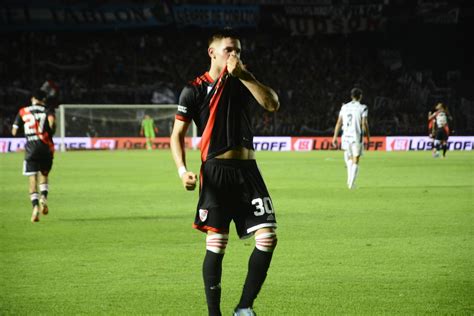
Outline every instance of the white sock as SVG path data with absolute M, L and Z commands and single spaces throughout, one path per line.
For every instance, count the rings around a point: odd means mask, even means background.
M 347 152 L 344 153 L 345 164 L 346 162 L 347 176 L 347 183 L 349 186 L 351 175 L 351 171 L 353 162 L 352 160 L 349 156 Z
M 353 164 L 351 170 L 349 185 L 349 187 L 351 190 L 354 186 L 355 182 L 358 172 L 358 164 Z

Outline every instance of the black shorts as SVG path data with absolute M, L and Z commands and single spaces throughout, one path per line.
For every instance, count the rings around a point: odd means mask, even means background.
M 435 133 L 435 140 L 444 141 L 448 140 L 449 135 L 448 134 L 447 128 L 443 127 L 441 128 L 437 128 L 436 132 Z
M 47 157 L 39 160 L 37 159 L 32 159 L 24 160 L 23 171 L 23 175 L 28 176 L 34 175 L 40 172 L 45 176 L 47 176 L 52 168 L 53 162 L 53 158 L 51 157 Z
M 217 159 L 212 159 L 204 162 L 201 168 L 200 195 L 195 220 L 193 227 L 205 232 L 210 231 L 225 234 L 229 233 L 230 221 L 234 221 L 237 233 L 241 239 L 253 235 L 256 230 L 266 227 L 277 227 L 273 204 L 255 160 Z

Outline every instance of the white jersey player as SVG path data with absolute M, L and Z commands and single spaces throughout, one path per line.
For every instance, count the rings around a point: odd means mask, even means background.
M 333 139 L 333 145 L 337 147 L 337 137 L 341 129 L 343 130 L 343 134 L 341 138 L 341 147 L 344 151 L 344 157 L 347 169 L 347 184 L 350 189 L 354 188 L 355 180 L 358 173 L 359 163 L 359 159 L 362 154 L 363 148 L 363 136 L 365 135 L 368 143 L 370 140 L 370 136 L 368 124 L 368 109 L 366 105 L 360 103 L 362 96 L 362 90 L 358 88 L 351 89 L 351 101 L 343 105 L 339 113 L 338 119 L 335 128 Z

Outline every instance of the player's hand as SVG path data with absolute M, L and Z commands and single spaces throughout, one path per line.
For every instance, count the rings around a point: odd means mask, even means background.
M 245 68 L 240 59 L 237 55 L 233 54 L 231 54 L 227 60 L 227 70 L 229 74 L 235 77 L 239 78 L 244 70 L 245 70 Z
M 332 143 L 333 148 L 337 148 L 338 145 L 337 138 L 333 138 Z
M 197 175 L 192 172 L 188 171 L 189 172 L 184 173 L 182 177 L 183 186 L 188 190 L 191 191 L 195 189 L 197 181 Z

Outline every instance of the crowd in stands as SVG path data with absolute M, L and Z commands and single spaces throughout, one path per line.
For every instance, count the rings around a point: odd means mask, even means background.
M 249 32 L 242 34 L 242 59 L 249 69 L 264 83 L 275 89 L 280 96 L 281 110 L 276 113 L 267 113 L 260 109 L 255 109 L 254 124 L 257 135 L 331 135 L 341 104 L 349 101 L 349 90 L 357 85 L 364 91 L 363 103 L 368 104 L 372 135 L 427 135 L 427 114 L 438 101 L 446 102 L 451 111 L 455 127 L 464 134 L 472 133 L 472 103 L 461 96 L 449 85 L 460 78 L 456 68 L 440 86 L 431 69 L 415 69 L 406 64 L 403 49 L 387 45 L 387 39 L 380 34 L 322 35 L 309 38 L 267 33 Z M 72 32 L 54 33 L 14 33 L 3 36 L 0 47 L 0 113 L 1 125 L 0 136 L 9 137 L 12 122 L 20 106 L 28 103 L 30 92 L 50 80 L 59 90 L 58 102 L 69 104 L 177 104 L 180 91 L 186 82 L 201 74 L 208 67 L 207 44 L 207 31 L 175 31 L 120 31 L 89 33 Z

